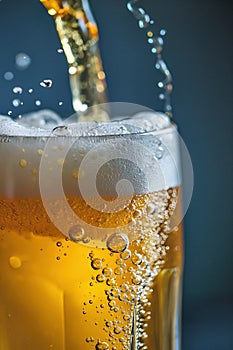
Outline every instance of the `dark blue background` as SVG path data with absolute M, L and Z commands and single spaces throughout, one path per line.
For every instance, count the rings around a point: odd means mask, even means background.
M 232 273 L 233 261 L 232 200 L 232 119 L 233 97 L 232 2 L 227 0 L 218 1 L 210 0 L 159 0 L 155 1 L 145 0 L 140 3 L 145 7 L 155 20 L 157 29 L 165 27 L 168 31 L 165 42 L 164 54 L 173 73 L 175 90 L 173 94 L 174 118 L 189 149 L 193 161 L 195 184 L 192 202 L 185 219 L 185 242 L 184 307 L 183 324 L 184 350 L 233 350 L 233 282 Z M 64 56 L 56 51 L 60 46 L 54 27 L 53 20 L 37 0 L 1 0 L 0 5 L 0 113 L 5 114 L 12 109 L 14 115 L 36 109 L 34 102 L 38 98 L 43 102 L 39 108 L 50 108 L 57 111 L 65 117 L 72 113 L 66 63 Z M 157 110 L 161 109 L 155 84 L 159 79 L 159 73 L 153 68 L 154 58 L 147 45 L 145 32 L 140 30 L 131 14 L 126 10 L 125 1 L 115 0 L 91 0 L 93 11 L 99 24 L 102 54 L 109 88 L 109 97 L 111 101 L 126 101 L 145 105 Z M 33 94 L 23 93 L 22 98 L 25 104 L 17 109 L 10 104 L 13 97 L 11 90 L 18 84 L 25 89 L 34 88 Z M 32 63 L 26 71 L 16 70 L 14 58 L 18 52 L 26 52 L 32 59 Z M 52 89 L 42 89 L 38 83 L 45 78 L 51 78 L 54 82 Z M 7 81 L 2 77 L 6 71 L 11 71 L 16 75 L 13 81 Z M 61 99 L 65 103 L 60 108 L 57 104 Z

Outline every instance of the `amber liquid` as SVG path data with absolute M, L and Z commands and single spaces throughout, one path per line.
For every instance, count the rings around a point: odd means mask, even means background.
M 69 198 L 69 202 L 73 210 L 93 225 L 96 219 L 96 226 L 116 225 L 116 215 L 118 219 L 117 229 L 119 233 L 121 224 L 129 223 L 124 231 L 129 237 L 134 229 L 134 239 L 124 248 L 121 244 L 112 251 L 104 240 L 101 246 L 93 247 L 88 239 L 78 242 L 66 237 L 58 231 L 47 216 L 40 199 L 30 198 L 8 200 L 1 198 L 0 205 L 1 220 L 0 235 L 0 350 L 23 350 L 27 349 L 40 350 L 52 349 L 61 350 L 105 350 L 110 349 L 121 350 L 130 349 L 167 350 L 178 349 L 177 342 L 179 323 L 179 311 L 180 283 L 182 271 L 182 236 L 180 226 L 170 230 L 170 219 L 177 202 L 177 188 L 145 195 L 135 196 L 128 207 L 119 213 L 106 214 L 101 223 L 102 212 L 93 217 L 93 211 L 78 198 Z

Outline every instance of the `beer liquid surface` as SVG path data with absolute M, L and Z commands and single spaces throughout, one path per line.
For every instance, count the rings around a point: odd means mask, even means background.
M 182 239 L 180 227 L 170 228 L 170 218 L 177 204 L 178 187 L 163 191 L 135 196 L 128 207 L 118 213 L 106 214 L 95 212 L 84 203 L 79 197 L 67 198 L 72 209 L 87 222 L 100 227 L 112 226 L 117 227 L 116 233 L 107 238 L 103 238 L 102 244 L 90 245 L 90 241 L 80 227 L 76 225 L 70 228 L 69 239 L 60 233 L 49 219 L 39 198 L 16 198 L 12 200 L 1 198 L 0 203 L 1 218 L 0 233 L 0 264 L 1 268 L 0 283 L 0 350 L 23 350 L 27 349 L 40 350 L 50 349 L 63 350 L 105 350 L 154 349 L 155 344 L 159 350 L 174 348 L 177 324 L 179 285 L 182 272 Z M 127 225 L 127 229 L 120 229 L 121 225 Z M 133 239 L 128 239 L 133 230 Z

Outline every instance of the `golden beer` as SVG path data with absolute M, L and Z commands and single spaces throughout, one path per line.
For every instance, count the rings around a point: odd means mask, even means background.
M 38 137 L 36 146 L 29 147 L 28 138 L 17 137 L 1 143 L 1 152 L 5 155 L 1 159 L 0 215 L 0 350 L 23 350 L 27 349 L 40 350 L 53 349 L 60 350 L 155 349 L 166 350 L 177 349 L 177 339 L 179 331 L 180 296 L 180 284 L 182 273 L 182 233 L 181 226 L 172 224 L 175 215 L 177 220 L 181 214 L 179 210 L 179 186 L 154 192 L 134 194 L 123 209 L 110 213 L 99 211 L 89 206 L 76 189 L 77 178 L 83 175 L 71 164 L 73 159 L 62 161 L 59 157 L 60 142 L 56 138 L 57 148 L 53 146 L 56 161 L 49 170 L 53 182 L 53 173 L 62 169 L 67 202 L 77 216 L 93 227 L 102 228 L 110 228 L 114 231 L 102 237 L 88 235 L 77 222 L 70 223 L 68 234 L 60 232 L 48 216 L 39 193 L 39 164 L 43 151 Z M 63 221 L 69 220 L 62 210 L 57 196 L 53 201 L 53 209 Z M 115 200 L 105 194 L 105 200 L 110 201 Z M 75 153 L 71 150 L 71 159 Z M 81 146 L 79 156 L 83 150 Z

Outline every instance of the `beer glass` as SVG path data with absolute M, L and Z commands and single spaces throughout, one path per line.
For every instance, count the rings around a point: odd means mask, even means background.
M 181 182 L 179 159 L 179 139 L 176 126 L 163 114 L 147 110 L 141 111 L 131 116 L 117 117 L 113 121 L 102 123 L 90 122 L 76 123 L 72 120 L 51 129 L 38 129 L 16 123 L 8 117 L 0 117 L 0 293 L 0 350 L 6 350 L 108 350 L 157 350 L 180 350 L 180 314 L 183 246 L 182 241 L 180 188 Z

